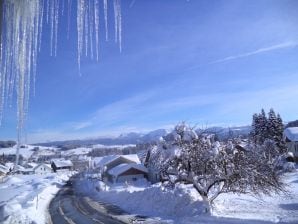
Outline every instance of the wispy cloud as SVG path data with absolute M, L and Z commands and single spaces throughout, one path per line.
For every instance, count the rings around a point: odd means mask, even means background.
M 298 43 L 293 41 L 288 41 L 290 42 L 286 42 L 274 45 L 267 47 L 260 48 L 256 50 L 240 54 L 232 56 L 228 56 L 228 57 L 216 60 L 209 63 L 208 64 L 208 65 L 220 63 L 224 62 L 238 59 L 255 55 L 268 52 L 277 50 L 282 49 L 296 47 L 298 46 Z

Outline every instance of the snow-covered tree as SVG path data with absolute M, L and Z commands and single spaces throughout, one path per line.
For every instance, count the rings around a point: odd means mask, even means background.
M 253 116 L 252 125 L 251 138 L 254 143 L 259 146 L 264 145 L 267 140 L 269 140 L 273 141 L 278 148 L 280 153 L 284 153 L 286 150 L 285 144 L 283 140 L 283 132 L 284 128 L 282 120 L 279 114 L 276 115 L 276 114 L 273 109 L 270 109 L 270 110 L 267 117 L 265 112 L 263 108 L 260 114 L 254 114 Z
M 272 163 L 264 162 L 263 156 L 256 151 L 246 151 L 248 152 L 239 151 L 232 147 L 230 141 L 227 145 L 223 145 L 216 141 L 212 142 L 208 136 L 196 136 L 192 130 L 184 124 L 176 127 L 171 136 L 175 136 L 172 141 L 166 141 L 162 143 L 164 147 L 159 147 L 159 152 L 155 154 L 158 158 L 154 158 L 155 164 L 159 169 L 165 183 L 169 184 L 169 186 L 173 186 L 177 183 L 187 183 L 192 185 L 200 195 L 205 203 L 206 207 L 206 211 L 210 211 L 211 206 L 217 196 L 223 193 L 231 192 L 236 193 L 269 194 L 283 190 L 283 184 L 278 173 Z M 186 138 L 183 136 L 192 136 Z

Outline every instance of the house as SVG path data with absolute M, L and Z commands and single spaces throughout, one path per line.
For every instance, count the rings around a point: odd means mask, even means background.
M 17 165 L 16 169 L 12 172 L 14 172 L 18 174 L 28 175 L 33 174 L 34 174 L 33 168 L 26 168 L 22 166 L 18 165 Z
M 95 167 L 99 168 L 102 171 L 107 171 L 116 166 L 125 163 L 123 164 L 134 163 L 139 164 L 141 163 L 139 158 L 137 154 L 130 154 L 128 155 L 111 155 L 102 157 L 98 157 L 93 160 L 94 164 L 95 162 Z
M 284 139 L 286 143 L 288 150 L 288 151 L 293 153 L 294 159 L 297 163 L 298 161 L 298 127 L 290 127 L 285 129 L 283 135 L 284 133 Z
M 142 165 L 139 158 L 137 154 L 131 154 L 127 155 L 113 155 L 102 157 L 96 158 L 93 162 L 95 163 L 95 167 L 97 167 L 98 168 L 102 178 L 106 181 L 115 182 L 123 182 L 123 180 L 137 180 L 138 178 L 142 178 L 147 177 L 147 173 L 148 173 L 147 169 Z
M 58 159 L 53 159 L 51 163 L 51 166 L 54 172 L 57 172 L 59 170 L 71 170 L 73 166 L 73 164 L 70 160 Z
M 108 171 L 109 176 L 108 174 L 109 181 L 114 183 L 119 182 L 128 182 L 135 181 L 139 179 L 145 178 L 147 176 L 148 172 L 147 168 L 143 165 L 141 164 L 129 163 L 127 164 L 120 164 L 113 168 Z
M 0 177 L 5 176 L 10 172 L 9 168 L 5 166 L 0 164 Z
M 52 169 L 50 164 L 48 164 L 42 163 L 38 165 L 33 168 L 35 174 L 48 174 L 52 172 Z

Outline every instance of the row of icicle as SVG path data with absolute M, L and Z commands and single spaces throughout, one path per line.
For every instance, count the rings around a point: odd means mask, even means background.
M 27 116 L 30 94 L 32 85 L 34 94 L 38 53 L 41 49 L 42 31 L 44 23 L 50 27 L 50 55 L 57 56 L 57 50 L 59 16 L 67 16 L 67 38 L 69 36 L 72 13 L 73 4 L 77 3 L 77 49 L 79 73 L 80 73 L 81 59 L 84 56 L 88 56 L 92 59 L 99 60 L 100 35 L 99 34 L 101 26 L 100 21 L 100 4 L 102 4 L 104 22 L 105 38 L 107 41 L 109 37 L 108 26 L 109 10 L 110 4 L 113 9 L 115 29 L 115 40 L 119 45 L 120 52 L 121 50 L 122 38 L 121 34 L 122 30 L 121 26 L 122 24 L 120 0 L 87 0 L 4 0 L 0 2 L 1 15 L 0 16 L 0 85 L 0 121 L 1 123 L 5 107 L 12 105 L 15 99 L 17 103 L 17 143 L 18 141 L 16 164 L 18 164 L 20 142 L 22 141 L 23 133 Z M 67 7 L 67 13 L 65 12 Z

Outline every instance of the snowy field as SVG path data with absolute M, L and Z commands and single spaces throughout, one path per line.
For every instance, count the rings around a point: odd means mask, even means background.
M 55 153 L 53 152 L 57 150 L 57 148 L 40 146 L 29 145 L 25 145 L 24 148 L 20 148 L 20 155 L 21 155 L 26 159 L 30 158 L 33 154 L 34 152 L 34 148 L 38 147 L 38 149 L 37 153 L 40 155 L 51 155 Z M 8 154 L 14 155 L 16 154 L 17 146 L 15 145 L 16 146 L 5 148 L 0 148 L 0 153 L 6 155 L 10 155 Z
M 56 173 L 45 175 L 17 175 L 9 176 L 4 179 L 0 183 L 0 223 L 8 224 L 9 223 L 34 223 L 39 224 L 48 223 L 49 218 L 47 211 L 49 203 L 58 191 L 62 185 L 64 185 L 65 181 L 68 180 L 72 173 L 70 172 L 56 174 Z
M 168 223 L 261 223 L 298 223 L 298 170 L 293 173 L 288 173 L 284 175 L 284 179 L 288 186 L 287 188 L 289 192 L 287 194 L 273 195 L 272 197 L 266 196 L 259 198 L 247 195 L 223 194 L 216 199 L 212 214 L 212 216 L 205 215 L 203 206 L 197 193 L 189 186 L 181 185 L 173 191 L 166 190 L 157 185 L 150 186 L 147 182 L 140 182 L 134 186 L 127 184 L 105 186 L 104 182 L 96 183 L 87 180 L 78 186 L 79 190 L 87 192 L 93 192 L 90 194 L 95 195 L 95 188 L 102 189 L 96 193 L 97 199 L 103 201 L 115 204 L 130 213 L 135 214 L 156 217 Z

